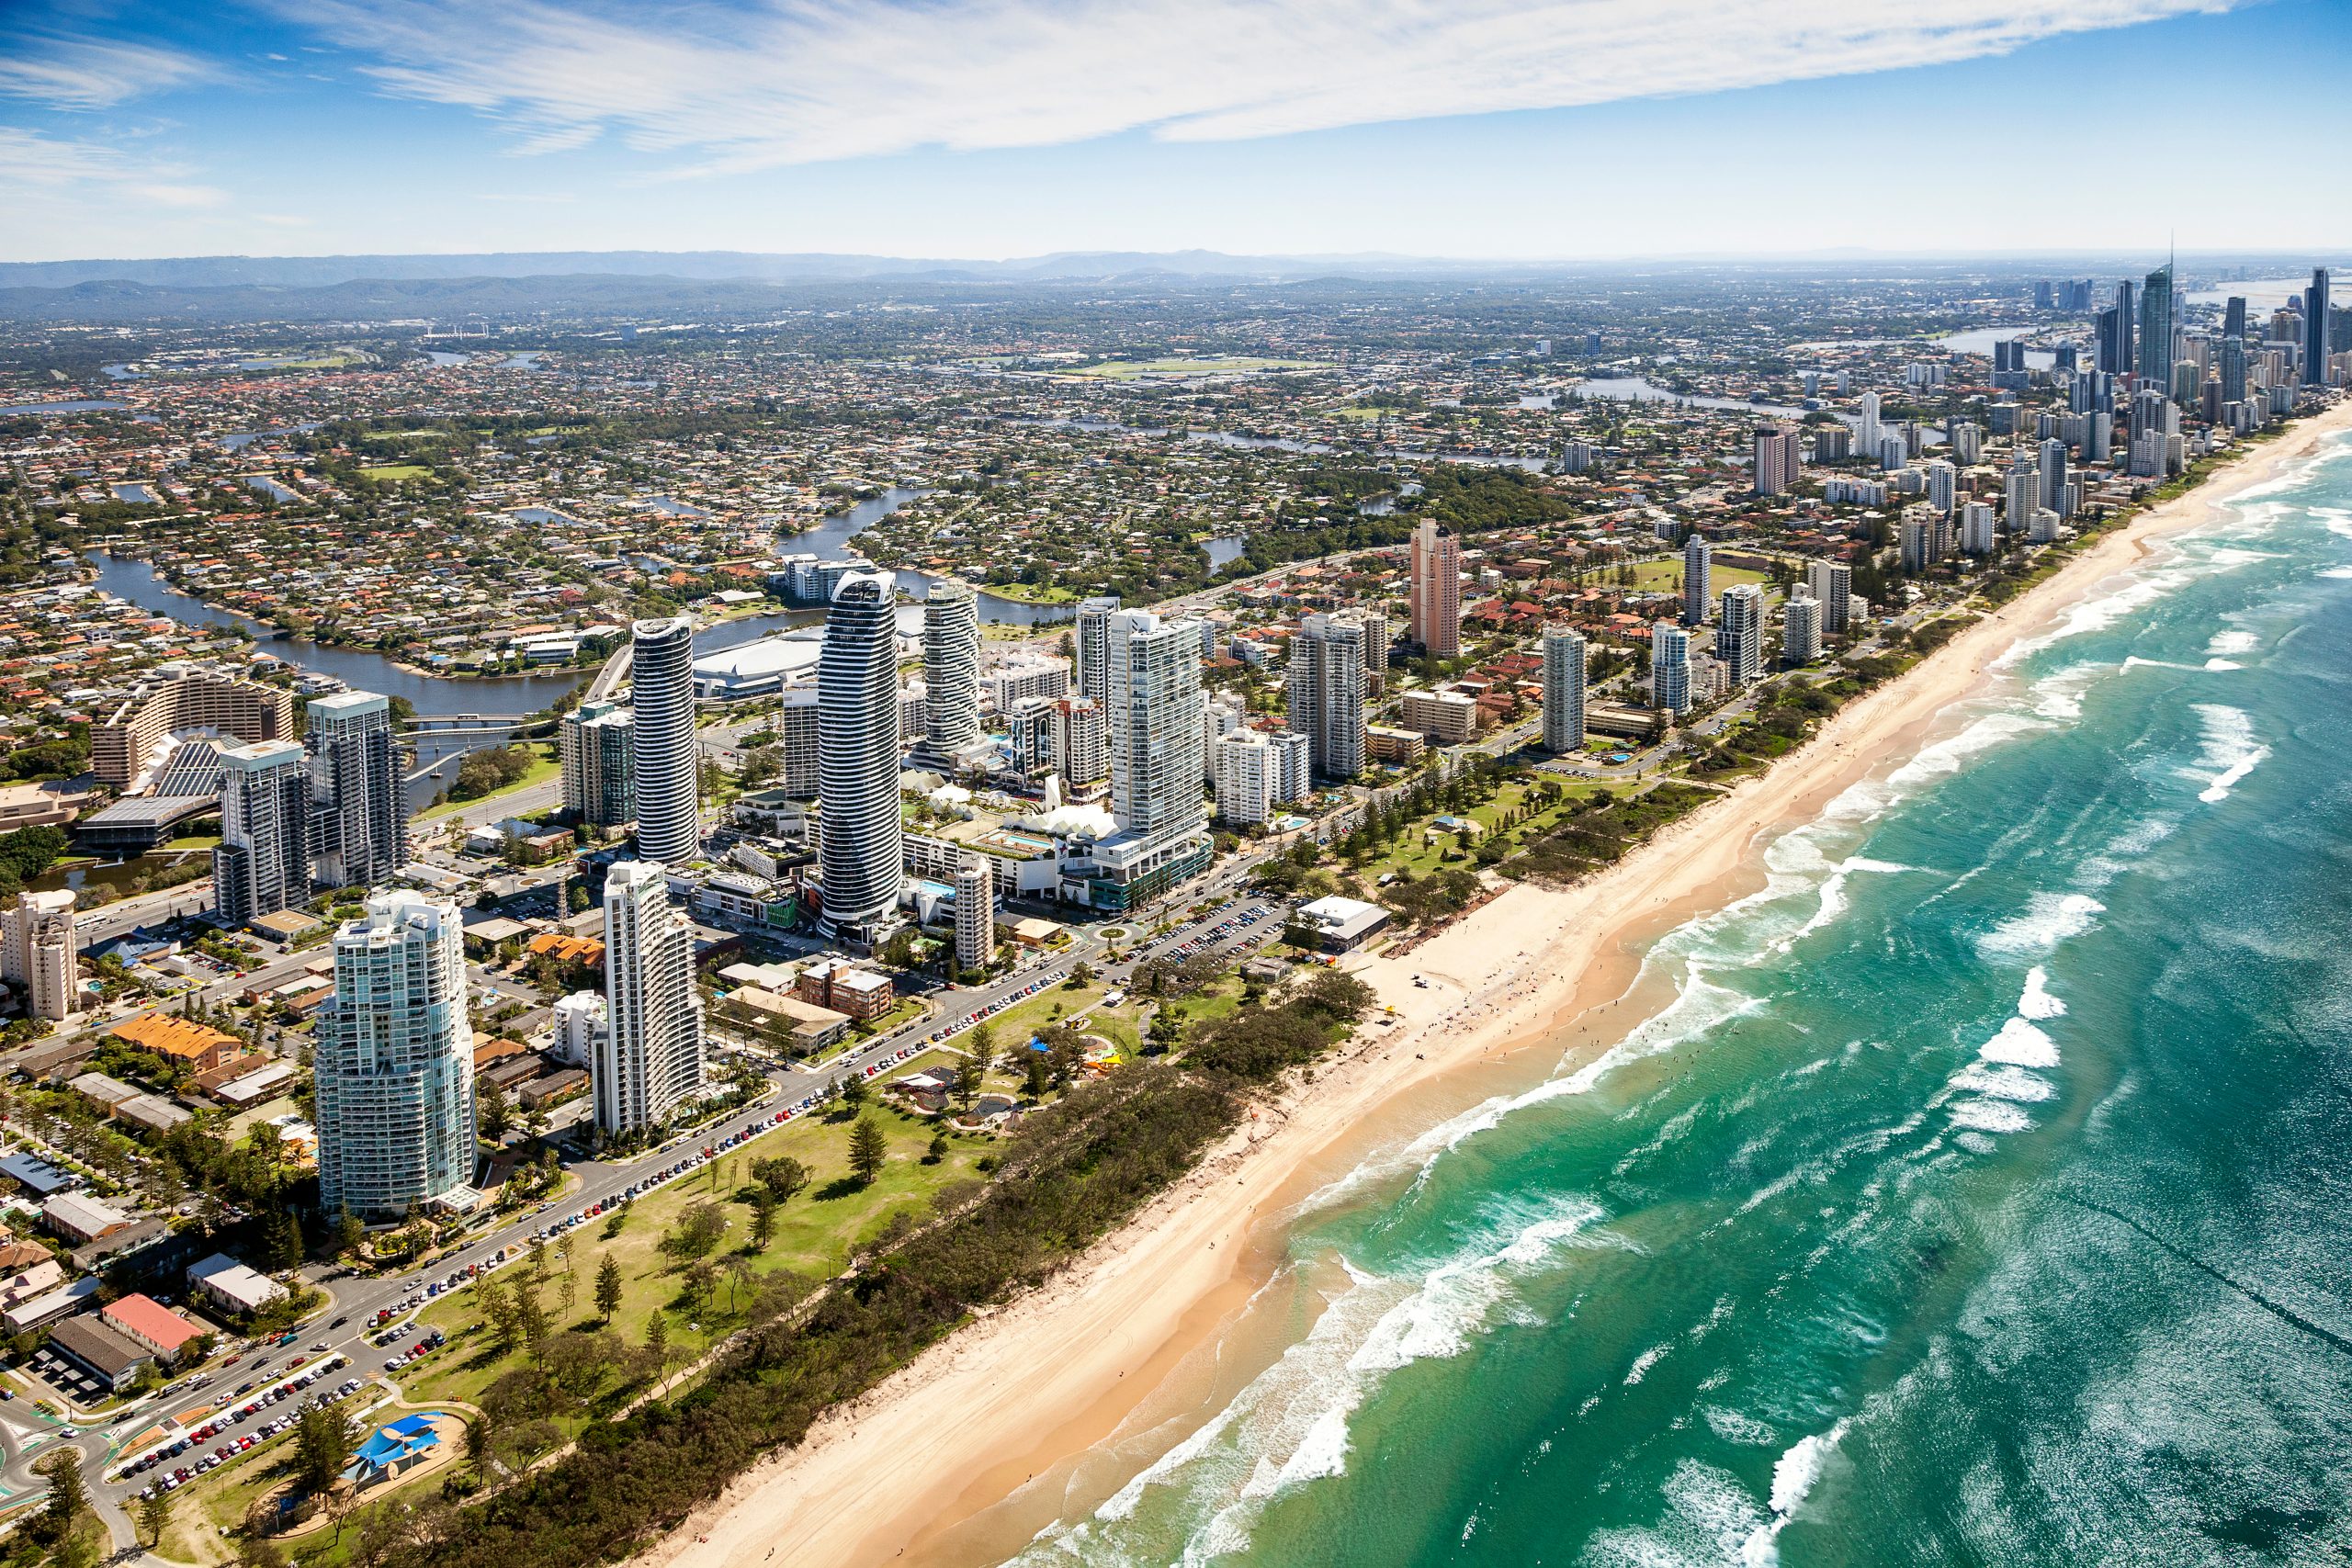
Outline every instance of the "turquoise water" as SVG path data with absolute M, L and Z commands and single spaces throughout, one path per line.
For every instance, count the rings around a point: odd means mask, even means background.
M 1647 960 L 1677 998 L 1595 1066 L 1478 1109 L 1351 1173 L 1298 1215 L 1280 1292 L 1310 1303 L 1289 1347 L 1206 1423 L 1100 1507 L 1040 1535 L 1022 1563 L 1475 1564 L 2179 1564 L 2343 1562 L 2352 1547 L 2352 443 L 2346 443 L 2154 554 L 2006 660 L 1995 691 L 1943 716 L 1932 744 L 1770 846 L 1767 890 L 1664 938 Z

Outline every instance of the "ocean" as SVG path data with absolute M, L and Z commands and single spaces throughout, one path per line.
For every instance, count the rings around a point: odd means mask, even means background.
M 1250 1310 L 1276 1344 L 1148 1468 L 1038 1535 L 1020 1564 L 1477 1565 L 2342 1563 L 2352 1551 L 2352 440 L 2345 439 L 2168 542 L 2003 660 L 1992 689 L 1942 716 L 1929 743 L 1770 843 L 1769 886 L 1659 939 L 1645 968 L 1668 1002 L 1601 1056 L 1370 1157 L 1290 1218 L 1286 1260 Z

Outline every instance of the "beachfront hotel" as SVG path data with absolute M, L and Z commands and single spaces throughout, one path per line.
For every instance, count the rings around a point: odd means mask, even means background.
M 347 1211 L 366 1223 L 396 1223 L 415 1207 L 473 1209 L 476 1131 L 472 1054 L 462 931 L 455 904 L 398 890 L 370 897 L 362 917 L 345 924 L 333 939 L 334 996 L 320 1010 L 314 1066 L 322 1209 L 331 1215 Z

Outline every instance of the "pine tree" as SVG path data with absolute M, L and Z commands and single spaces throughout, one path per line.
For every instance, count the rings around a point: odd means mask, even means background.
M 862 1116 L 852 1128 L 849 1145 L 849 1157 L 852 1169 L 861 1185 L 870 1185 L 882 1170 L 887 1153 L 887 1141 L 881 1128 L 870 1118 Z
M 150 1549 L 158 1546 L 169 1524 L 170 1500 L 167 1495 L 158 1491 L 153 1493 L 141 1503 L 136 1522 L 139 1536 Z
M 89 1503 L 82 1469 L 82 1456 L 77 1450 L 69 1448 L 61 1450 L 42 1466 L 51 1488 L 42 1519 L 51 1540 L 62 1541 L 69 1535 L 77 1517 Z
M 609 1322 L 620 1303 L 622 1292 L 622 1278 L 619 1267 L 615 1259 L 608 1256 L 600 1262 L 594 1290 L 594 1301 L 601 1317 Z

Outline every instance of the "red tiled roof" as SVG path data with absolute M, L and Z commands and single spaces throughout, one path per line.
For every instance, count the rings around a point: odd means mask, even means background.
M 101 1314 L 151 1343 L 174 1349 L 202 1333 L 199 1327 L 143 1294 L 131 1294 L 106 1305 Z

